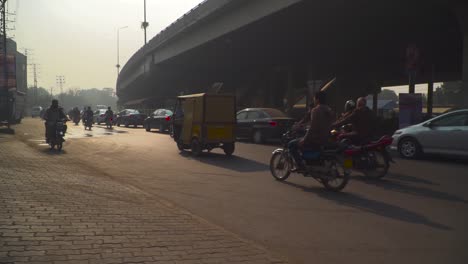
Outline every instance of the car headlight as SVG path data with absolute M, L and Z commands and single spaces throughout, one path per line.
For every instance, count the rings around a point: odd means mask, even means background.
M 400 135 L 404 132 L 402 130 L 398 130 L 394 132 L 394 135 Z

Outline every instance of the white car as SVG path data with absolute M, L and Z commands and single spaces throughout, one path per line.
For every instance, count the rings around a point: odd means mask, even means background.
M 31 116 L 32 118 L 36 117 L 40 117 L 40 115 L 43 109 L 41 106 L 36 106 L 32 108 L 31 112 Z
M 468 156 L 468 109 L 464 109 L 447 113 L 436 117 L 422 123 L 401 129 L 396 131 L 393 136 L 392 150 L 397 150 L 402 158 L 413 159 L 418 157 L 423 154 L 438 154 Z

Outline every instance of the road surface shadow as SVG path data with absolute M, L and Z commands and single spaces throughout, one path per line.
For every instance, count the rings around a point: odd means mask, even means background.
M 433 154 L 427 154 L 418 161 L 424 162 L 428 162 L 433 163 L 433 162 L 444 163 L 448 163 L 460 165 L 468 165 L 468 157 L 456 156 L 451 156 L 449 155 L 445 156 Z
M 309 187 L 290 182 L 281 182 L 287 185 L 301 189 L 306 192 L 313 193 L 320 197 L 334 202 L 340 205 L 351 207 L 363 211 L 384 217 L 415 224 L 422 224 L 436 229 L 447 230 L 452 230 L 451 227 L 438 223 L 432 221 L 426 217 L 415 212 L 413 212 L 404 208 L 378 201 L 369 199 L 353 193 L 347 193 L 343 192 L 337 193 L 328 191 L 320 187 Z
M 41 150 L 40 151 L 45 154 L 50 155 L 63 155 L 67 154 L 66 150 L 63 150 L 63 149 L 59 151 L 59 150 L 54 149 L 50 149 L 50 147 L 46 147 L 48 148 L 41 148 Z
M 256 161 L 233 155 L 234 156 L 229 157 L 224 154 L 214 153 L 208 153 L 206 152 L 202 153 L 200 157 L 194 157 L 190 151 L 183 151 L 179 153 L 182 157 L 193 159 L 206 164 L 223 168 L 238 172 L 254 172 L 265 171 L 270 170 L 268 166 L 262 163 Z
M 406 182 L 416 183 L 420 183 L 428 185 L 435 185 L 439 186 L 441 184 L 435 183 L 433 182 L 422 178 L 406 175 L 395 173 L 389 173 L 387 177 L 386 175 L 386 178 L 394 179 Z
M 394 181 L 386 179 L 376 180 L 368 180 L 363 177 L 355 178 L 355 179 L 360 181 L 366 184 L 370 185 L 386 190 L 391 191 L 395 191 L 401 193 L 419 196 L 429 198 L 448 201 L 453 202 L 458 202 L 466 204 L 468 203 L 465 199 L 456 195 L 451 194 L 430 189 L 426 188 L 409 185 Z
M 10 128 L 0 128 L 0 134 L 7 134 L 11 135 L 15 134 L 15 130 Z
M 269 146 L 281 146 L 281 142 L 279 141 L 267 141 L 263 143 L 258 144 L 253 142 L 250 140 L 249 139 L 237 138 L 237 142 L 240 142 L 244 144 L 254 145 Z

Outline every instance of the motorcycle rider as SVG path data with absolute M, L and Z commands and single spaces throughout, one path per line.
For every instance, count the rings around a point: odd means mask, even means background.
M 80 120 L 80 112 L 78 108 L 79 107 L 74 107 L 72 110 L 71 114 L 71 118 L 75 121 L 76 120 Z
M 360 97 L 357 101 L 357 107 L 349 114 L 334 123 L 332 127 L 338 128 L 344 125 L 351 124 L 352 126 L 352 131 L 341 135 L 340 135 L 337 140 L 348 139 L 354 144 L 359 144 L 363 143 L 368 140 L 372 135 L 372 125 L 375 120 L 373 112 L 367 106 L 367 101 L 365 97 Z
M 63 110 L 63 108 L 59 107 L 59 103 L 57 99 L 53 99 L 51 103 L 51 106 L 46 110 L 44 114 L 45 126 L 45 132 L 46 142 L 49 143 L 49 139 L 53 136 L 54 131 L 55 133 L 55 127 L 57 122 L 63 120 L 68 120 L 68 119 Z M 63 128 L 64 130 L 64 134 L 65 134 L 67 130 L 67 126 L 65 124 Z
M 91 109 L 92 108 L 88 106 L 84 113 L 83 112 L 83 116 L 85 127 L 90 120 L 92 124 L 92 122 L 94 113 L 93 112 Z
M 303 138 L 299 138 L 291 141 L 288 145 L 290 151 L 296 163 L 296 167 L 293 171 L 300 172 L 298 171 L 303 171 L 305 166 L 301 157 L 300 152 L 300 148 L 305 148 L 312 150 L 320 151 L 322 146 L 328 142 L 331 125 L 333 121 L 333 114 L 330 108 L 326 104 L 326 94 L 321 91 L 314 94 L 314 102 L 315 106 L 310 112 L 310 125 L 308 130 L 306 134 Z
M 113 111 L 112 111 L 110 106 L 109 106 L 107 111 L 105 112 L 106 122 L 107 125 L 108 120 L 111 124 L 114 115 Z

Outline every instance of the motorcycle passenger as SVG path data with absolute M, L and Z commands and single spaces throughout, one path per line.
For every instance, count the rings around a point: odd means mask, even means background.
M 295 131 L 300 133 L 301 132 L 305 131 L 305 130 L 310 122 L 311 114 L 312 108 L 313 110 L 314 105 L 312 102 L 309 106 L 308 110 L 306 112 L 304 117 L 299 121 L 295 123 L 294 124 L 292 128 Z
M 365 97 L 360 97 L 357 101 L 357 108 L 347 115 L 334 123 L 332 126 L 338 128 L 344 125 L 351 124 L 352 126 L 352 131 L 339 136 L 338 140 L 348 139 L 354 144 L 361 144 L 367 141 L 371 138 L 372 134 L 372 127 L 374 120 L 375 122 L 374 113 L 367 106 L 367 101 Z
M 111 107 L 108 107 L 108 109 L 105 113 L 106 121 L 106 125 L 109 120 L 109 123 L 111 123 L 114 115 L 113 110 L 112 112 Z
M 45 131 L 46 142 L 49 143 L 49 139 L 53 137 L 54 137 L 55 127 L 57 122 L 60 121 L 64 120 L 68 120 L 68 119 L 63 110 L 63 108 L 59 107 L 59 105 L 58 100 L 54 99 L 55 100 L 52 100 L 51 106 L 46 110 L 44 114 L 45 126 Z M 65 134 L 67 130 L 67 126 L 65 124 L 63 128 L 64 130 L 64 134 Z
M 326 144 L 329 138 L 330 129 L 333 121 L 333 114 L 330 108 L 326 104 L 326 94 L 323 92 L 317 92 L 314 96 L 314 102 L 315 106 L 310 113 L 310 124 L 308 130 L 303 138 L 292 140 L 288 145 L 290 151 L 296 163 L 296 168 L 292 171 L 302 171 L 306 168 L 299 152 L 301 148 L 305 148 L 312 150 L 320 151 L 322 146 Z

